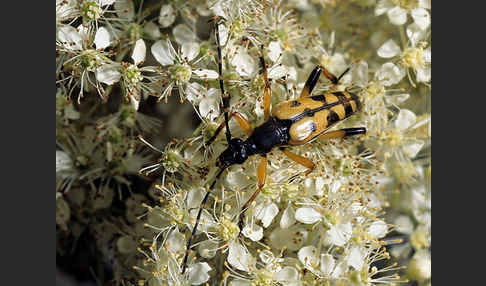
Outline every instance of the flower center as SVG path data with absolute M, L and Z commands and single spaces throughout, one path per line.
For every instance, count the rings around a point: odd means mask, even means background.
M 422 47 L 418 47 L 416 48 L 410 48 L 406 49 L 403 55 L 402 62 L 405 67 L 410 68 L 416 69 L 423 68 L 425 64 L 424 60 L 423 49 Z
M 162 164 L 163 166 L 168 172 L 173 173 L 177 171 L 181 164 L 180 164 L 182 159 L 180 155 L 176 152 L 174 151 L 168 151 L 163 155 L 162 160 Z
M 253 280 L 250 285 L 253 286 L 271 286 L 276 284 L 274 283 L 273 282 L 273 273 L 267 270 L 263 269 L 257 271 L 256 276 Z
M 95 70 L 103 64 L 103 58 L 97 51 L 92 49 L 90 49 L 82 51 L 81 62 L 84 67 L 89 71 L 91 72 L 95 72 Z
M 143 80 L 143 76 L 142 76 L 141 72 L 136 65 L 132 64 L 125 68 L 125 70 L 124 75 L 127 82 L 134 85 L 135 84 Z
M 192 68 L 187 64 L 178 64 L 171 67 L 170 72 L 172 75 L 176 80 L 178 85 L 188 83 L 191 77 L 192 73 Z
M 218 230 L 219 237 L 225 241 L 231 241 L 237 238 L 240 230 L 238 226 L 230 220 L 225 217 L 223 217 L 217 227 L 217 232 Z
M 84 18 L 88 19 L 89 20 L 96 20 L 100 18 L 102 14 L 102 9 L 98 4 L 96 1 L 84 1 L 82 5 L 81 12 Z

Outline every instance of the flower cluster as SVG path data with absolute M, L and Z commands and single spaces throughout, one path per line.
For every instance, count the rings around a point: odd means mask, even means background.
M 386 284 L 431 285 L 430 260 L 431 235 L 430 231 L 431 57 L 430 0 L 339 1 L 249 0 L 146 1 L 58 0 L 56 4 L 56 224 L 58 228 L 58 252 L 64 255 L 85 232 L 95 240 L 100 262 L 113 271 L 110 278 L 125 285 L 373 285 Z M 264 122 L 263 97 L 266 83 L 259 57 L 264 57 L 271 91 L 273 109 L 280 102 L 298 98 L 312 69 L 319 64 L 340 78 L 338 86 L 321 76 L 312 94 L 346 91 L 356 94 L 361 102 L 361 110 L 330 130 L 365 126 L 367 134 L 340 139 L 315 140 L 288 150 L 315 162 L 311 173 L 276 149 L 267 155 L 266 181 L 260 193 L 245 211 L 244 221 L 239 223 L 243 206 L 258 188 L 259 156 L 252 156 L 244 164 L 231 166 L 217 179 L 216 159 L 227 146 L 224 130 L 208 147 L 207 142 L 224 121 L 222 97 L 230 96 L 230 112 L 237 111 L 255 127 Z M 233 137 L 244 138 L 245 134 L 233 119 L 228 123 Z M 220 79 L 224 84 L 224 95 L 220 87 Z M 198 222 L 197 233 L 190 234 Z

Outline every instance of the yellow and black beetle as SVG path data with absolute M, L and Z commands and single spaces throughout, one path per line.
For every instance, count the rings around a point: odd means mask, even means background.
M 337 78 L 322 66 L 316 66 L 308 78 L 299 98 L 295 100 L 282 102 L 273 108 L 272 114 L 270 116 L 271 91 L 264 59 L 261 55 L 260 62 L 263 69 L 263 76 L 265 83 L 263 105 L 265 122 L 252 130 L 251 124 L 238 112 L 234 112 L 229 116 L 229 94 L 225 93 L 222 77 L 222 61 L 218 27 L 216 23 L 216 38 L 218 57 L 219 82 L 222 96 L 225 121 L 220 125 L 213 136 L 205 145 L 211 144 L 223 128 L 226 127 L 227 149 L 221 153 L 216 163 L 219 169 L 216 177 L 202 201 L 191 236 L 188 242 L 183 264 L 182 274 L 185 272 L 189 251 L 192 244 L 192 239 L 197 230 L 203 208 L 217 181 L 225 169 L 234 164 L 243 164 L 250 156 L 258 154 L 262 157 L 257 170 L 258 188 L 243 206 L 241 211 L 238 225 L 241 231 L 243 227 L 244 213 L 259 193 L 264 185 L 266 180 L 267 153 L 277 147 L 292 160 L 308 169 L 305 174 L 309 174 L 314 168 L 314 163 L 309 159 L 288 151 L 285 147 L 305 144 L 315 138 L 326 139 L 339 138 L 366 133 L 366 128 L 362 127 L 356 128 L 347 128 L 330 132 L 326 132 L 330 127 L 360 110 L 361 104 L 358 98 L 355 94 L 346 91 L 338 92 L 331 92 L 312 96 L 311 93 L 322 73 L 327 78 L 336 85 L 349 68 Z M 231 118 L 235 119 L 240 127 L 249 137 L 245 140 L 231 137 L 229 122 Z

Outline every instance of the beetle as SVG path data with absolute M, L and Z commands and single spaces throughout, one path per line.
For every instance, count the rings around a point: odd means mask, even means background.
M 221 90 L 224 114 L 224 121 L 216 130 L 214 134 L 205 145 L 207 146 L 213 142 L 224 127 L 226 131 L 226 139 L 229 145 L 218 157 L 216 164 L 219 169 L 215 178 L 200 205 L 195 224 L 188 242 L 184 259 L 182 273 L 185 272 L 189 251 L 198 226 L 203 208 L 218 179 L 227 168 L 236 164 L 243 164 L 250 156 L 259 155 L 261 159 L 257 169 L 258 185 L 257 189 L 241 209 L 238 225 L 241 233 L 243 227 L 244 213 L 260 192 L 264 185 L 266 180 L 267 153 L 277 147 L 291 160 L 307 168 L 303 174 L 307 175 L 312 172 L 315 166 L 312 160 L 286 150 L 291 146 L 303 145 L 316 138 L 325 139 L 340 138 L 367 133 L 365 127 L 349 128 L 326 132 L 330 127 L 356 113 L 361 109 L 361 103 L 358 97 L 353 93 L 345 91 L 328 92 L 320 95 L 311 95 L 312 91 L 322 74 L 335 85 L 351 68 L 346 69 L 338 78 L 318 64 L 310 74 L 298 99 L 282 102 L 274 107 L 270 114 L 271 96 L 271 90 L 263 54 L 259 57 L 265 84 L 263 101 L 264 123 L 253 129 L 249 121 L 238 112 L 229 113 L 229 94 L 225 92 L 222 74 L 222 60 L 218 24 L 215 24 L 215 31 L 218 59 L 219 85 Z M 232 138 L 228 123 L 231 118 L 235 119 L 239 126 L 248 136 L 246 140 L 239 138 Z

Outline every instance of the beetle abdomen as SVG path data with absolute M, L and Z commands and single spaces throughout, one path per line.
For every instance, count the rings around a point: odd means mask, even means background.
M 304 144 L 322 133 L 338 122 L 346 118 L 359 111 L 361 105 L 357 95 L 343 91 L 305 97 L 290 101 L 282 102 L 275 107 L 272 113 L 275 118 L 282 120 L 290 120 L 289 135 L 289 140 L 288 144 L 293 145 L 297 145 Z

